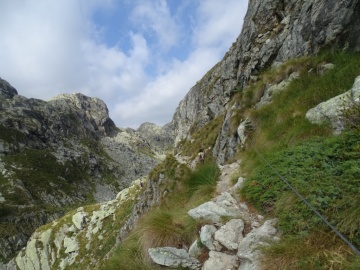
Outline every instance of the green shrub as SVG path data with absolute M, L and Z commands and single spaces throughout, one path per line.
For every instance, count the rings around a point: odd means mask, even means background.
M 273 153 L 265 157 L 279 174 L 283 176 L 317 209 L 328 216 L 328 219 L 339 223 L 347 214 L 338 214 L 349 209 L 349 205 L 345 202 L 351 198 L 356 201 L 358 196 L 357 187 L 360 183 L 360 154 L 358 150 L 360 146 L 359 132 L 349 132 L 336 137 L 325 139 L 313 139 L 288 149 Z M 279 224 L 285 233 L 297 231 L 302 227 L 304 231 L 322 222 L 316 219 L 308 219 L 312 214 L 307 207 L 303 207 L 303 203 L 293 197 L 292 193 L 288 192 L 288 188 L 279 177 L 266 163 L 257 167 L 249 177 L 241 192 L 243 196 L 259 208 L 270 213 L 276 213 L 285 219 L 284 224 L 281 220 Z M 355 240 L 360 244 L 360 233 Z M 360 205 L 359 201 L 353 205 Z M 286 205 L 285 212 L 282 205 Z
M 193 193 L 198 190 L 199 190 L 200 187 L 209 186 L 213 188 L 213 192 L 216 185 L 216 182 L 220 174 L 220 171 L 218 167 L 215 163 L 214 161 L 208 161 L 203 164 L 204 165 L 199 165 L 196 171 L 192 172 L 186 182 L 187 186 L 188 186 L 191 193 Z

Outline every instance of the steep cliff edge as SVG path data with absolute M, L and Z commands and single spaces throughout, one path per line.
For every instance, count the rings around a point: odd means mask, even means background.
M 321 49 L 347 49 L 351 51 L 360 51 L 360 1 L 354 0 L 345 1 L 327 0 L 296 1 L 252 0 L 249 5 L 241 34 L 221 61 L 212 69 L 194 86 L 180 103 L 173 117 L 172 123 L 176 136 L 175 142 L 178 144 L 182 140 L 191 138 L 194 131 L 202 127 L 211 120 L 220 116 L 225 119 L 216 146 L 213 150 L 213 154 L 218 157 L 218 162 L 223 163 L 234 155 L 239 139 L 230 132 L 229 123 L 232 113 L 229 103 L 231 97 L 238 91 L 245 89 L 250 80 L 256 80 L 260 72 L 269 67 L 275 67 L 289 59 L 318 53 Z

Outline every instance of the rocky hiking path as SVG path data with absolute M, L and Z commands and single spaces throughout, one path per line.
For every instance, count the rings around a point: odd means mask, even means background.
M 236 191 L 241 185 L 245 179 L 240 177 L 234 186 L 232 179 L 237 175 L 240 168 L 240 162 L 234 163 L 220 166 L 221 174 L 217 184 L 215 196 L 212 200 L 204 203 L 193 209 L 189 210 L 188 214 L 195 219 L 207 223 L 200 230 L 198 239 L 194 242 L 188 250 L 171 247 L 151 248 L 149 251 L 150 256 L 154 262 L 162 266 L 175 267 L 184 267 L 188 269 L 199 270 L 261 270 L 261 253 L 259 249 L 261 246 L 268 245 L 269 241 L 277 241 L 277 230 L 275 229 L 276 219 L 264 220 L 264 217 L 250 211 L 246 203 L 242 201 L 236 193 Z M 187 158 L 177 155 L 177 160 L 194 168 L 195 163 Z M 206 262 L 201 262 L 197 259 L 200 255 L 204 256 L 204 247 L 208 254 Z
M 232 179 L 234 178 L 236 173 L 239 171 L 240 167 L 240 162 L 236 162 L 234 163 L 221 166 L 219 166 L 221 173 L 221 174 L 217 183 L 216 192 L 216 194 L 220 194 L 224 192 L 228 192 L 231 193 L 235 192 L 236 188 L 237 187 L 232 184 Z

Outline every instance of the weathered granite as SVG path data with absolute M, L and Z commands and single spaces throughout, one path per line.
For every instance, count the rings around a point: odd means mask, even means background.
M 200 263 L 197 259 L 190 257 L 186 250 L 182 249 L 178 249 L 171 247 L 161 247 L 159 248 L 150 248 L 149 250 L 149 254 L 152 260 L 156 263 L 160 265 L 171 267 L 187 267 L 188 269 L 199 270 L 200 268 Z
M 201 228 L 200 233 L 200 237 L 201 243 L 205 246 L 210 250 L 214 250 L 216 249 L 213 243 L 214 239 L 213 237 L 215 232 L 217 231 L 216 227 L 213 225 L 205 225 Z
M 216 240 L 226 248 L 226 249 L 231 250 L 237 250 L 240 242 L 243 238 L 244 222 L 240 219 L 232 219 L 215 232 L 214 239 Z
M 306 117 L 311 123 L 318 124 L 330 124 L 333 129 L 335 134 L 340 133 L 344 128 L 343 111 L 355 105 L 360 103 L 360 76 L 356 78 L 354 83 L 351 89 L 343 94 L 337 96 L 319 104 L 315 107 L 311 109 L 306 113 Z

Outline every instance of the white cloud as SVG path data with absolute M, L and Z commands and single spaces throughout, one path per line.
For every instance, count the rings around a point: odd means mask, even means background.
M 132 18 L 135 23 L 140 26 L 143 32 L 146 33 L 153 34 L 156 41 L 156 46 L 161 49 L 166 51 L 173 46 L 177 44 L 179 37 L 179 28 L 176 23 L 174 19 L 171 15 L 169 8 L 165 0 L 155 0 L 153 1 L 141 0 L 136 5 L 132 14 Z
M 87 93 L 95 96 L 101 91 L 102 98 L 113 102 L 124 97 L 137 94 L 137 92 L 144 88 L 147 81 L 147 76 L 144 69 L 148 61 L 149 53 L 145 39 L 141 35 L 131 34 L 133 46 L 128 55 L 124 53 L 117 47 L 109 48 L 104 45 L 94 43 L 90 41 L 84 47 L 84 55 L 86 56 L 88 80 L 85 83 L 83 91 L 87 89 Z
M 247 10 L 247 6 L 248 0 L 227 0 L 225 5 L 223 1 L 213 0 L 209 0 L 205 1 L 200 1 L 199 7 L 197 12 L 198 16 L 198 24 L 194 31 L 194 43 L 199 47 L 215 46 L 220 48 L 229 47 L 229 41 L 235 41 L 234 37 L 240 33 L 243 19 Z

